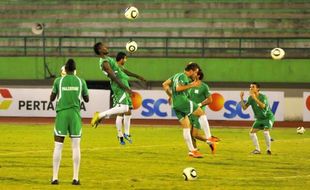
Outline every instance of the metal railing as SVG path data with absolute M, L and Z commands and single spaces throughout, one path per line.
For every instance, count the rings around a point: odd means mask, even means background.
M 137 42 L 138 46 L 138 50 L 131 55 L 134 57 L 191 57 L 214 58 L 266 58 L 270 57 L 270 50 L 276 47 L 282 47 L 286 52 L 286 58 L 310 58 L 310 38 L 239 38 L 197 37 L 103 37 L 97 36 L 83 37 L 61 36 L 0 36 L 0 56 L 73 56 L 90 57 L 94 56 L 93 50 L 93 46 L 96 42 L 103 41 L 110 49 L 112 55 L 119 51 L 125 51 L 125 46 L 127 42 L 133 40 Z

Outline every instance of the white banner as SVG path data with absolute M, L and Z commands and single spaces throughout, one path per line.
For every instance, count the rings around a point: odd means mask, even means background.
M 310 92 L 304 92 L 303 95 L 303 121 L 310 121 Z
M 215 91 L 217 92 L 212 92 L 213 102 L 212 104 L 208 106 L 206 111 L 208 119 L 213 120 L 254 120 L 254 115 L 251 107 L 244 111 L 241 108 L 240 103 L 240 91 Z M 154 90 L 150 91 L 142 90 L 141 91 L 137 91 L 140 95 L 132 102 L 139 109 L 133 110 L 133 118 L 146 119 L 177 119 L 167 100 L 167 96 L 165 92 L 160 90 Z M 274 112 L 276 121 L 284 121 L 284 92 L 261 92 L 268 97 L 269 104 L 272 111 Z M 249 94 L 245 91 L 245 101 Z
M 51 93 L 51 89 L 12 88 L 0 88 L 0 116 L 10 116 L 33 117 L 56 117 L 55 107 L 56 101 L 52 103 L 49 102 L 50 95 Z M 109 109 L 110 103 L 110 90 L 89 90 L 89 98 L 91 100 L 87 103 L 81 101 L 81 114 L 83 118 L 91 118 L 95 111 L 104 111 Z

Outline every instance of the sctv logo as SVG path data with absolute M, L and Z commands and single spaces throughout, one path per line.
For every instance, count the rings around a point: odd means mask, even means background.
M 224 98 L 221 94 L 217 93 L 213 93 L 212 96 L 213 101 L 209 106 L 209 107 L 212 111 L 217 112 L 223 109 L 224 109 L 223 117 L 224 115 L 224 117 L 229 119 L 234 118 L 238 116 L 243 119 L 248 119 L 250 118 L 250 114 L 244 113 L 240 104 L 239 101 L 231 100 L 230 99 L 226 100 Z M 279 105 L 279 101 L 274 101 L 271 106 L 271 111 L 275 114 L 276 111 Z
M 140 114 L 145 117 L 161 117 L 161 118 L 165 117 L 169 117 L 169 115 L 168 115 L 170 112 L 170 116 L 175 116 L 174 112 L 172 111 L 171 107 L 168 102 L 167 98 L 142 98 L 142 96 L 138 93 L 136 92 L 135 91 L 131 97 L 133 105 L 134 110 L 142 108 Z

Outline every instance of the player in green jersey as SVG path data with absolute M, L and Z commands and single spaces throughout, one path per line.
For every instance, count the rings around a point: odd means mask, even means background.
M 169 97 L 168 101 L 172 103 L 172 107 L 175 112 L 178 119 L 183 129 L 183 137 L 191 154 L 189 155 L 195 158 L 199 158 L 203 157 L 201 153 L 193 147 L 191 135 L 191 127 L 190 122 L 188 116 L 192 114 L 198 116 L 200 125 L 204 127 L 207 125 L 207 120 L 206 116 L 204 112 L 195 102 L 191 101 L 188 97 L 188 90 L 192 88 L 200 85 L 200 81 L 196 81 L 190 82 L 188 77 L 195 77 L 197 74 L 200 68 L 197 63 L 188 63 L 183 73 L 178 73 L 174 75 L 168 79 L 162 84 L 165 91 Z
M 258 83 L 254 82 L 250 84 L 250 89 L 249 93 L 250 95 L 247 100 L 248 101 L 244 102 L 244 91 L 240 92 L 241 104 L 243 110 L 245 110 L 250 106 L 251 106 L 256 120 L 255 120 L 250 131 L 250 136 L 252 140 L 255 147 L 255 150 L 251 153 L 256 154 L 260 154 L 260 148 L 256 133 L 260 130 L 264 130 L 264 134 L 265 140 L 267 147 L 267 154 L 271 155 L 271 141 L 270 132 L 269 132 L 272 128 L 275 120 L 274 115 L 271 110 L 269 104 L 268 100 L 266 95 L 260 93 L 260 86 Z
M 96 54 L 100 57 L 99 62 L 99 66 L 103 73 L 109 77 L 110 79 L 111 88 L 113 92 L 113 101 L 114 107 L 105 111 L 101 112 L 96 112 L 93 117 L 91 121 L 91 125 L 96 128 L 102 119 L 111 116 L 111 115 L 124 113 L 129 111 L 129 108 L 131 100 L 130 95 L 133 93 L 129 86 L 128 81 L 128 76 L 123 72 L 114 59 L 108 56 L 109 52 L 107 47 L 100 42 L 94 45 L 94 50 Z
M 124 138 L 130 142 L 128 143 L 132 143 L 132 141 L 130 133 L 131 113 L 132 107 L 133 109 L 132 102 L 130 100 L 129 111 L 124 113 L 125 114 L 118 114 L 115 122 L 118 134 L 118 138 L 120 142 L 121 145 L 125 145 L 125 143 Z M 131 72 L 124 68 L 126 67 L 124 66 L 127 60 L 127 56 L 126 53 L 122 52 L 119 52 L 116 57 L 116 60 L 118 65 L 124 73 L 128 75 L 129 77 L 133 77 L 138 79 L 144 82 L 146 82 L 146 81 L 143 77 Z M 122 126 L 124 123 L 124 134 L 122 131 Z M 128 81 L 125 81 L 127 86 L 129 86 Z
M 212 103 L 212 97 L 208 85 L 202 81 L 204 77 L 204 75 L 201 69 L 199 69 L 199 70 L 196 77 L 191 79 L 193 80 L 200 81 L 200 85 L 196 87 L 191 88 L 189 91 L 189 97 L 193 102 L 197 103 L 200 108 L 205 112 L 206 108 L 206 105 Z M 191 132 L 194 148 L 197 148 L 196 141 L 196 139 L 207 143 L 211 149 L 212 153 L 214 154 L 215 152 L 216 144 L 209 141 L 208 139 L 212 139 L 216 142 L 220 140 L 216 137 L 212 136 L 211 133 L 208 121 L 207 119 L 207 123 L 202 128 L 200 124 L 199 125 L 198 117 L 192 114 L 189 117 L 192 127 Z M 204 136 L 199 133 L 199 129 L 202 129 L 204 132 L 205 136 Z
M 73 173 L 73 178 L 72 185 L 80 185 L 79 176 L 80 159 L 81 155 L 80 150 L 80 139 L 82 131 L 82 124 L 80 112 L 80 98 L 82 97 L 85 102 L 89 102 L 89 98 L 87 86 L 85 80 L 81 79 L 74 74 L 76 67 L 75 63 L 73 59 L 69 59 L 66 63 L 65 67 L 66 75 L 55 79 L 52 92 L 50 96 L 50 100 L 52 103 L 57 97 L 56 110 L 56 115 L 54 131 L 54 139 L 55 143 L 53 157 L 53 176 L 51 184 L 56 185 L 59 183 L 58 178 L 58 174 L 60 163 L 64 139 L 68 132 L 71 138 L 72 143 Z

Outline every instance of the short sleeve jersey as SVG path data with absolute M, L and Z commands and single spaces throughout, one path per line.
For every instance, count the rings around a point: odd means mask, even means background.
M 188 85 L 190 81 L 189 82 L 189 78 L 184 74 L 186 73 L 178 73 L 169 78 L 172 82 L 171 91 L 172 89 L 172 97 L 173 99 L 178 96 L 183 96 L 188 97 L 189 93 L 188 95 L 188 90 L 181 91 L 177 92 L 176 89 L 177 86 L 180 85 Z
M 189 98 L 194 102 L 198 104 L 199 103 L 200 103 L 210 96 L 211 95 L 209 87 L 206 83 L 202 82 L 198 87 L 194 87 L 190 89 L 189 94 L 190 94 Z
M 251 96 L 249 96 L 247 101 L 246 104 L 247 106 L 251 105 L 252 108 L 254 113 L 255 118 L 258 119 L 262 120 L 269 119 L 273 118 L 273 114 L 270 108 L 267 97 L 266 95 L 259 93 L 258 97 L 257 97 L 260 101 L 266 105 L 267 106 L 263 109 L 259 107 L 259 106 Z
M 85 80 L 81 79 L 75 75 L 64 75 L 66 76 L 56 78 L 54 82 L 52 92 L 56 94 L 57 94 L 56 110 L 57 112 L 63 110 L 72 108 L 76 108 L 79 112 L 80 110 L 80 102 L 82 98 L 82 96 L 87 96 L 88 94 L 88 89 Z
M 100 70 L 102 70 L 102 66 L 103 62 L 107 61 L 109 64 L 111 68 L 116 76 L 121 82 L 125 84 L 125 86 L 129 87 L 128 81 L 129 77 L 128 75 L 124 73 L 120 67 L 118 65 L 115 60 L 110 57 L 105 57 L 107 58 L 100 58 L 99 63 Z M 119 86 L 114 81 L 110 80 L 111 88 L 119 88 Z M 109 74 L 104 71 L 102 72 L 106 75 L 108 75 Z

